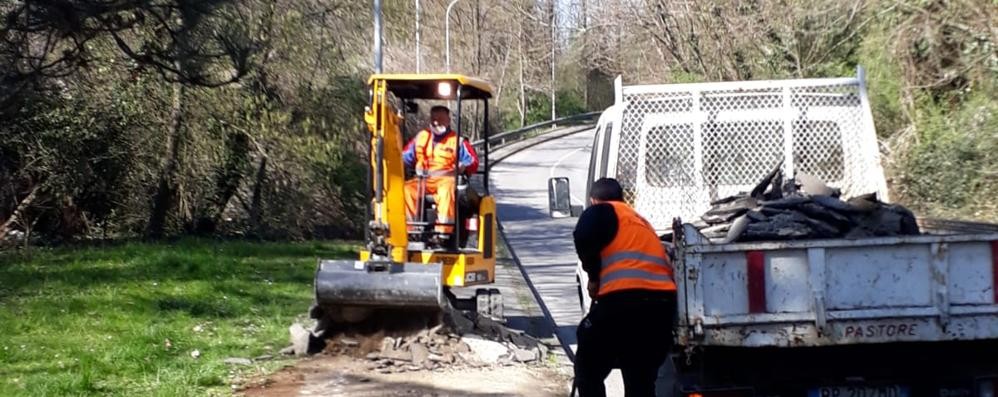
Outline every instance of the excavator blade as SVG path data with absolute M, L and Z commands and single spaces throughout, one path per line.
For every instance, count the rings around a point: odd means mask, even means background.
M 350 260 L 320 260 L 315 279 L 315 296 L 317 304 L 324 307 L 340 307 L 418 309 L 438 309 L 445 304 L 441 279 L 442 264 L 401 263 Z

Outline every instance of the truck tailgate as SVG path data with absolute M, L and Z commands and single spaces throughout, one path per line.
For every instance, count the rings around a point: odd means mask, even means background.
M 932 235 L 877 238 L 856 240 L 820 240 L 714 245 L 687 242 L 679 251 L 676 266 L 680 300 L 680 324 L 686 327 L 679 337 L 681 344 L 724 346 L 818 346 L 901 341 L 924 341 L 998 339 L 998 234 Z

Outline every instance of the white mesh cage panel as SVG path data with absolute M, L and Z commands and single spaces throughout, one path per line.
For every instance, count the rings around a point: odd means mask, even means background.
M 664 85 L 621 87 L 623 109 L 616 168 L 618 179 L 624 187 L 627 201 L 659 229 L 669 228 L 673 217 L 680 216 L 685 222 L 693 221 L 709 208 L 711 201 L 751 189 L 783 160 L 782 168 L 785 178 L 800 172 L 811 174 L 840 189 L 845 197 L 876 192 L 881 200 L 888 200 L 872 118 L 860 78 L 849 78 Z

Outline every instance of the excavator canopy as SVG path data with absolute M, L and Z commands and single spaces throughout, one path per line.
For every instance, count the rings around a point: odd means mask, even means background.
M 492 97 L 492 86 L 486 81 L 458 74 L 374 74 L 369 79 L 368 83 L 372 85 L 375 80 L 383 80 L 387 82 L 387 90 L 400 99 L 436 99 L 440 100 L 455 99 L 457 88 L 460 84 L 462 91 L 462 99 L 488 99 Z

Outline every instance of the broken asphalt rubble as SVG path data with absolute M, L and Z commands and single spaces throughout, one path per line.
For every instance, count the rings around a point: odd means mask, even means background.
M 796 173 L 796 178 L 784 179 L 779 165 L 750 191 L 711 202 L 712 208 L 702 215 L 700 220 L 691 223 L 714 244 L 738 242 L 835 238 L 853 239 L 882 236 L 915 235 L 921 234 L 914 214 L 903 206 L 880 202 L 875 193 L 861 195 L 842 201 L 840 191 L 830 187 L 814 176 L 801 172 Z
M 370 370 L 382 373 L 393 373 L 466 367 L 480 367 L 512 365 L 517 363 L 526 364 L 541 364 L 547 356 L 549 347 L 523 332 L 509 329 L 496 321 L 484 316 L 447 309 L 442 315 L 442 323 L 431 328 L 394 336 L 385 336 L 382 332 L 371 335 L 354 335 L 342 333 L 326 339 L 324 348 L 320 342 L 321 338 L 305 330 L 300 324 L 295 324 L 290 328 L 292 345 L 285 349 L 285 353 L 301 356 L 321 352 L 334 355 L 350 355 L 368 360 Z

